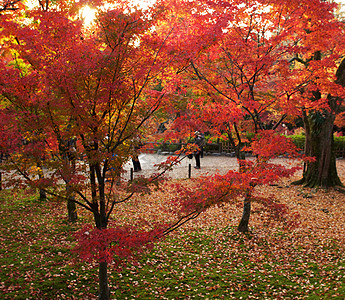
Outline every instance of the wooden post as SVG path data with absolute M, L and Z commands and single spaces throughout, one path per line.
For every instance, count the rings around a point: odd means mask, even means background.
M 133 175 L 134 171 L 133 173 L 133 168 L 131 168 L 130 171 L 130 181 L 133 181 Z
M 191 178 L 191 164 L 189 164 L 188 167 L 188 178 Z

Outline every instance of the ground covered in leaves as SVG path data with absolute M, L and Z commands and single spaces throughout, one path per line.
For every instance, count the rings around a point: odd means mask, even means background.
M 238 233 L 236 227 L 241 216 L 241 203 L 213 208 L 155 245 L 153 250 L 143 255 L 137 263 L 130 263 L 120 271 L 110 267 L 110 281 L 112 298 L 117 299 L 293 299 L 345 299 L 345 194 L 335 190 L 308 189 L 291 185 L 291 181 L 299 177 L 298 173 L 295 178 L 283 181 L 273 186 L 258 188 L 257 192 L 266 195 L 274 195 L 280 202 L 288 204 L 294 227 L 286 228 L 282 222 L 270 222 L 265 213 L 254 203 L 250 222 L 251 232 L 245 235 Z M 67 224 L 65 205 L 56 201 L 39 202 L 36 195 L 20 191 L 6 190 L 0 192 L 1 227 L 0 232 L 0 299 L 97 299 L 97 266 L 79 261 L 71 250 L 74 246 L 73 233 L 90 220 L 90 216 L 79 211 L 80 220 L 74 225 Z M 161 209 L 169 200 L 169 191 L 165 190 L 145 198 L 139 197 L 119 207 L 114 215 L 117 221 L 125 223 L 137 218 L 156 219 L 170 219 Z M 345 160 L 338 160 L 338 169 L 341 180 L 345 183 Z

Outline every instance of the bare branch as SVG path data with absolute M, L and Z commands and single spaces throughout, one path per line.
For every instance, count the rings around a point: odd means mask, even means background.
M 0 12 L 5 11 L 11 11 L 18 10 L 19 8 L 15 6 L 15 5 L 21 1 L 22 0 L 11 0 L 13 1 L 7 0 L 2 0 L 0 5 Z

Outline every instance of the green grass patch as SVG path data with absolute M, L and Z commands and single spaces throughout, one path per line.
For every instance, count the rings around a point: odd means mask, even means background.
M 149 254 L 141 259 L 138 266 L 130 267 L 122 272 L 119 284 L 114 296 L 118 299 L 134 298 L 143 299 L 198 299 L 202 298 L 217 299 L 262 299 L 266 298 L 271 299 L 285 298 L 290 299 L 322 299 L 326 296 L 338 299 L 342 299 L 345 284 L 330 278 L 325 278 L 325 274 L 331 270 L 333 278 L 343 278 L 344 257 L 342 256 L 336 261 L 325 264 L 318 264 L 311 258 L 305 255 L 305 249 L 293 249 L 292 257 L 287 257 L 290 252 L 272 253 L 272 249 L 278 245 L 279 239 L 263 242 L 252 236 L 243 236 L 228 228 L 223 231 L 222 239 L 207 235 L 201 232 L 179 236 L 179 239 L 171 238 L 161 243 Z M 323 249 L 323 254 L 327 255 L 334 249 Z
M 109 280 L 113 299 L 279 299 L 344 299 L 345 291 L 345 265 L 344 244 L 334 239 L 323 241 L 318 240 L 309 233 L 307 237 L 300 233 L 292 232 L 276 229 L 275 233 L 263 230 L 245 235 L 239 233 L 232 227 L 210 228 L 206 231 L 201 230 L 177 232 L 156 244 L 152 251 L 145 254 L 135 263 L 130 263 L 120 271 L 110 267 Z M 97 266 L 79 262 L 71 251 L 74 244 L 72 234 L 83 224 L 84 217 L 76 225 L 71 225 L 66 222 L 66 209 L 64 203 L 50 202 L 39 202 L 36 195 L 21 193 L 7 190 L 0 192 L 1 225 L 0 234 L 0 293 L 1 299 L 97 299 Z

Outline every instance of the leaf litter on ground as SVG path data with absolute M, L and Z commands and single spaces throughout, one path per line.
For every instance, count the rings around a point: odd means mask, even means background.
M 290 299 L 326 298 L 343 299 L 345 294 L 345 248 L 345 195 L 334 189 L 310 189 L 290 184 L 302 175 L 297 173 L 293 178 L 285 179 L 275 185 L 256 188 L 258 195 L 273 196 L 281 202 L 288 205 L 291 217 L 296 219 L 297 226 L 288 229 L 279 222 L 269 222 L 269 216 L 261 208 L 259 203 L 253 203 L 253 211 L 250 221 L 251 232 L 245 235 L 235 231 L 242 213 L 241 202 L 212 207 L 204 213 L 158 243 L 136 263 L 130 263 L 121 271 L 110 268 L 110 282 L 113 299 L 199 299 L 203 298 L 226 299 Z M 74 245 L 72 234 L 93 217 L 79 209 L 80 220 L 72 226 L 66 222 L 65 205 L 59 202 L 38 202 L 33 196 L 18 192 L 11 195 L 7 190 L 0 193 L 1 203 L 1 253 L 0 264 L 2 269 L 0 292 L 5 299 L 96 299 L 97 279 L 97 265 L 78 262 L 71 252 Z M 169 214 L 169 203 L 175 191 L 164 189 L 143 197 L 139 196 L 118 206 L 113 218 L 114 222 L 124 224 L 143 219 L 150 221 L 173 221 L 176 216 Z M 338 160 L 337 165 L 340 178 L 345 183 L 345 160 Z M 189 180 L 184 180 L 184 184 L 192 184 Z

